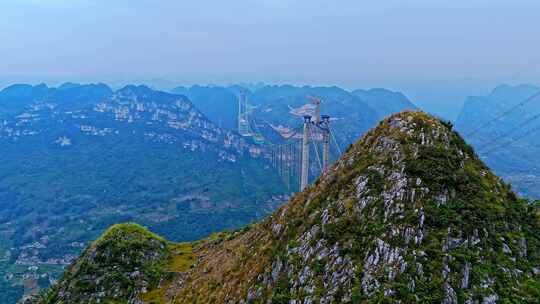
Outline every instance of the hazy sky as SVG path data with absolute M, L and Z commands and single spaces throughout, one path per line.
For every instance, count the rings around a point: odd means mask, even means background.
M 403 88 L 413 84 L 465 79 L 469 81 L 489 83 L 506 82 L 540 82 L 540 1 L 536 0 L 386 0 L 372 1 L 350 0 L 214 0 L 160 0 L 0 0 L 0 80 L 59 81 L 69 80 L 119 82 L 158 78 L 185 84 L 198 83 L 226 83 L 246 81 L 340 85 L 350 88 L 376 86 Z

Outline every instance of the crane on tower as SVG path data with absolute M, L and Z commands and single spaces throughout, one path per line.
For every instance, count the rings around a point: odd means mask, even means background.
M 307 96 L 308 99 L 316 106 L 315 111 L 315 115 L 314 122 L 315 124 L 319 124 L 321 119 L 320 108 L 320 106 L 322 102 L 322 100 L 316 97 L 312 96 Z

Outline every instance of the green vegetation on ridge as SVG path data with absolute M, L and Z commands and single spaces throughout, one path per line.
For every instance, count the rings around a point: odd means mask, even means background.
M 149 289 L 156 288 L 160 278 L 164 275 L 163 267 L 172 256 L 171 248 L 173 244 L 168 242 L 144 228 L 136 224 L 117 224 L 108 229 L 105 233 L 85 250 L 78 261 L 69 267 L 64 276 L 52 290 L 44 295 L 43 303 L 77 303 L 91 300 L 97 294 L 102 293 L 104 299 L 109 300 L 129 299 L 135 295 L 135 291 L 142 288 Z M 58 299 L 64 289 L 68 289 L 73 296 L 66 299 Z
M 343 157 L 315 183 L 263 221 L 232 233 L 225 233 L 201 242 L 181 245 L 175 255 L 181 271 L 161 278 L 163 283 L 147 293 L 137 289 L 145 303 L 236 303 L 244 301 L 254 303 L 288 303 L 292 300 L 331 303 L 384 303 L 391 302 L 462 303 L 468 301 L 533 303 L 539 298 L 540 282 L 540 219 L 535 206 L 519 198 L 481 162 L 474 152 L 449 125 L 420 112 L 404 112 L 385 119 L 358 142 L 350 147 Z M 69 286 L 81 279 L 67 274 L 59 286 Z M 171 266 L 161 265 L 161 272 Z

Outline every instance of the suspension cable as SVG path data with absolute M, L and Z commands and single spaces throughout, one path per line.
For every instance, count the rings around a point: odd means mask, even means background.
M 495 147 L 483 153 L 485 155 L 487 155 L 493 152 L 502 147 L 510 145 L 516 142 L 533 134 L 539 131 L 540 131 L 540 126 L 538 126 L 529 130 L 525 133 L 518 137 L 506 143 Z
M 539 91 L 523 101 L 507 110 L 496 116 L 496 117 L 470 132 L 465 134 L 465 136 L 472 136 L 476 134 L 481 130 L 488 126 L 494 122 L 499 120 L 505 116 L 511 113 L 517 109 L 528 103 L 533 100 L 537 97 L 540 96 L 540 91 Z
M 498 142 L 498 141 L 507 137 L 526 126 L 531 123 L 540 118 L 540 114 L 537 114 L 524 122 L 520 124 L 516 127 L 507 132 L 484 144 L 482 148 L 478 149 L 480 150 L 484 149 L 489 146 Z
M 334 143 L 338 151 L 340 156 L 343 154 L 341 149 L 338 143 L 334 134 L 334 133 L 330 127 L 329 130 Z

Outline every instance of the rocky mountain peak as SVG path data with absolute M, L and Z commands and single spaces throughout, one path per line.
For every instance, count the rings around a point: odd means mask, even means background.
M 432 299 L 446 303 L 456 303 L 466 301 L 481 301 L 503 297 L 507 277 L 501 277 L 501 270 L 516 282 L 523 281 L 537 285 L 538 255 L 525 245 L 538 247 L 538 237 L 524 231 L 538 231 L 538 218 L 527 228 L 519 221 L 528 215 L 535 217 L 526 203 L 517 199 L 511 190 L 478 159 L 474 152 L 448 124 L 420 112 L 404 112 L 385 119 L 348 150 L 338 163 L 312 187 L 283 209 L 272 220 L 271 229 L 277 235 L 292 235 L 299 247 L 287 248 L 287 253 L 297 252 L 308 261 L 325 261 L 325 274 L 334 276 L 343 290 L 325 290 L 325 304 L 340 298 L 349 302 L 356 298 L 370 300 L 388 298 L 405 302 Z M 296 270 L 316 282 L 317 276 L 313 269 L 308 271 L 291 264 L 293 274 Z M 293 283 L 292 298 L 302 293 L 304 277 Z M 532 258 L 533 263 L 516 263 L 519 256 Z M 322 286 L 332 286 L 331 276 Z
M 497 303 L 509 299 L 530 302 L 537 298 L 540 287 L 540 220 L 534 207 L 516 197 L 509 187 L 489 170 L 450 125 L 421 112 L 408 111 L 388 117 L 347 150 L 343 157 L 317 181 L 264 221 L 237 231 L 190 244 L 190 254 L 196 257 L 187 269 L 163 279 L 158 288 L 147 293 L 140 291 L 138 299 L 143 302 L 186 303 L 376 303 L 383 301 L 398 303 L 426 302 L 433 303 Z

